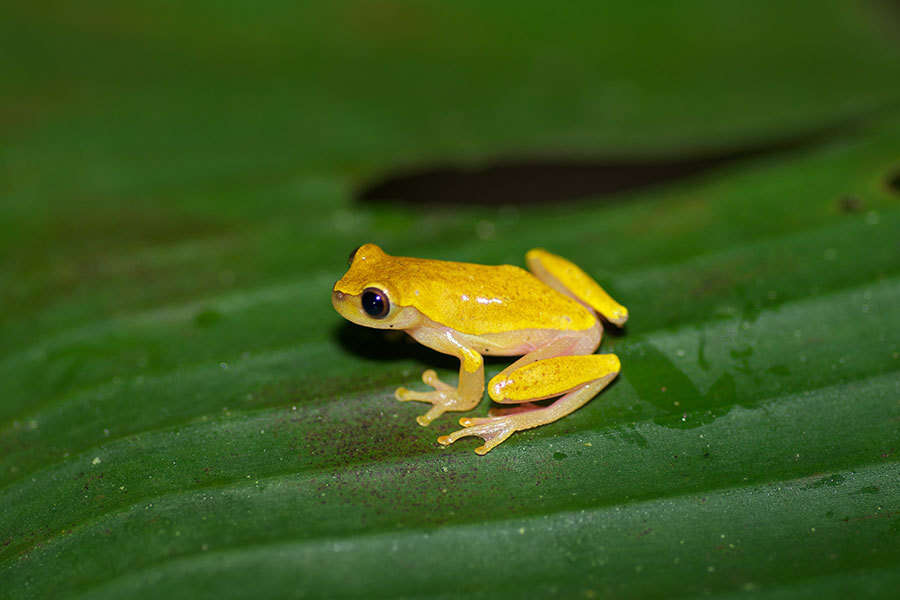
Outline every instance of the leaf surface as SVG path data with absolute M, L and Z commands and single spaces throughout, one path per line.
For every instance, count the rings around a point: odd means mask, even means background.
M 763 9 L 702 1 L 653 6 L 385 2 L 211 6 L 100 3 L 70 11 L 54 3 L 21 3 L 0 24 L 9 47 L 3 66 L 0 280 L 0 597 L 352 597 L 441 598 L 758 596 L 767 598 L 890 596 L 900 583 L 900 111 L 900 53 L 887 4 L 793 3 Z M 607 334 L 601 349 L 620 355 L 624 370 L 614 385 L 576 413 L 554 424 L 517 434 L 483 458 L 471 437 L 441 449 L 434 438 L 457 428 L 452 415 L 421 429 L 413 419 L 424 407 L 393 400 L 397 385 L 420 388 L 420 371 L 431 367 L 452 381 L 458 364 L 406 340 L 343 323 L 328 299 L 350 249 L 368 240 L 397 255 L 520 265 L 529 247 L 547 247 L 591 272 L 632 314 L 626 330 Z M 722 164 L 684 178 L 567 203 L 443 206 L 360 202 L 359 190 L 389 173 L 447 163 L 478 170 L 510 157 L 670 163 L 699 152 L 725 154 L 812 136 L 813 142 Z M 488 377 L 508 363 L 493 359 Z

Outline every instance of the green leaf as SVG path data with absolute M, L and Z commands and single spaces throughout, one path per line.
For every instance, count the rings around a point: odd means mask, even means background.
M 19 3 L 2 19 L 0 121 L 3 127 L 0 238 L 0 598 L 147 597 L 672 597 L 693 595 L 787 597 L 891 597 L 900 583 L 900 61 L 891 5 L 807 2 L 762 6 L 700 1 L 652 4 L 413 3 L 398 0 L 317 5 L 98 3 L 71 9 L 52 3 Z M 398 255 L 521 265 L 527 248 L 543 246 L 580 264 L 631 310 L 627 330 L 609 333 L 601 346 L 623 360 L 619 380 L 585 407 L 556 423 L 515 435 L 483 458 L 470 437 L 443 449 L 434 439 L 457 428 L 454 415 L 422 428 L 414 420 L 424 406 L 393 400 L 397 385 L 421 388 L 420 372 L 431 367 L 452 381 L 458 364 L 407 340 L 346 324 L 330 307 L 329 294 L 352 248 L 369 240 Z M 677 179 L 566 203 L 439 206 L 360 202 L 360 191 L 392 174 L 450 164 L 467 173 L 517 160 L 672 166 L 689 157 L 746 155 L 753 148 L 771 149 Z M 492 360 L 489 377 L 509 362 Z

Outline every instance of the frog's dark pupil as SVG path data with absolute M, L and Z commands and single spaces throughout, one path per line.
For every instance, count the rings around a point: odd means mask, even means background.
M 383 318 L 389 313 L 389 304 L 385 295 L 380 290 L 368 289 L 364 291 L 361 300 L 362 306 L 366 313 L 375 318 Z

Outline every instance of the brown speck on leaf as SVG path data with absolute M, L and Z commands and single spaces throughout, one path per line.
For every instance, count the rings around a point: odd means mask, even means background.
M 853 213 L 860 212 L 863 208 L 863 202 L 859 197 L 852 195 L 843 195 L 838 202 L 839 211 L 846 213 Z

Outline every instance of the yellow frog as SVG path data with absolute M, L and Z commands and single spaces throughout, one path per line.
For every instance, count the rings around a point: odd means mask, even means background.
M 479 436 L 486 442 L 474 451 L 482 456 L 515 432 L 550 423 L 578 409 L 603 389 L 620 371 L 620 362 L 614 354 L 592 354 L 600 344 L 603 327 L 596 314 L 621 327 L 629 313 L 576 265 L 542 249 L 531 249 L 525 256 L 530 272 L 511 265 L 490 266 L 388 255 L 374 244 L 364 244 L 351 254 L 349 271 L 333 286 L 332 305 L 346 319 L 367 327 L 402 330 L 423 345 L 461 359 L 457 388 L 440 381 L 433 370 L 426 370 L 421 379 L 435 390 L 421 393 L 398 387 L 395 394 L 400 401 L 418 400 L 434 405 L 416 421 L 423 427 L 445 412 L 472 410 L 482 399 L 485 385 L 482 355 L 522 356 L 487 383 L 490 397 L 496 402 L 518 406 L 490 411 L 488 418 L 462 418 L 459 422 L 464 428 L 436 440 L 445 446 L 465 436 Z M 547 407 L 530 403 L 557 396 L 562 396 Z

